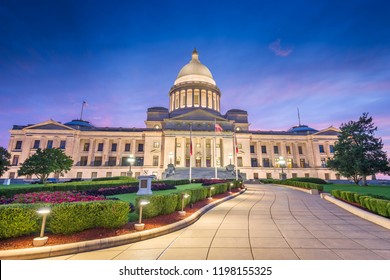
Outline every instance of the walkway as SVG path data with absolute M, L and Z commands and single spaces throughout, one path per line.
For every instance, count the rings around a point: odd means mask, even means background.
M 221 260 L 231 259 L 244 260 L 248 259 L 283 260 L 304 259 L 308 260 L 327 259 L 344 259 L 355 260 L 390 259 L 390 230 L 384 228 L 355 216 L 333 204 L 322 199 L 317 195 L 312 195 L 282 187 L 267 185 L 250 185 L 245 193 L 214 208 L 207 213 L 196 223 L 186 228 L 164 236 L 118 247 L 83 253 L 52 258 L 57 259 L 78 260 L 83 259 L 94 260 L 98 259 L 107 260 L 157 260 L 183 260 L 187 259 L 198 260 Z

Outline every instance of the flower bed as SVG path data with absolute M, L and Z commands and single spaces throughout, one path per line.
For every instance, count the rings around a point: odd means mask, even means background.
M 83 192 L 88 195 L 92 195 L 97 196 L 101 195 L 105 196 L 109 196 L 122 194 L 131 193 L 136 193 L 140 187 L 136 186 L 128 186 L 124 185 L 122 186 L 106 188 L 102 188 L 95 190 L 91 190 Z M 152 183 L 152 191 L 156 191 L 172 189 L 176 189 L 175 185 L 171 185 L 166 183 Z
M 21 203 L 21 204 L 44 203 L 57 204 L 67 202 L 94 201 L 103 200 L 107 199 L 103 196 L 94 196 L 80 193 L 56 191 L 57 192 L 38 192 L 22 194 L 17 194 L 12 197 L 14 198 L 8 198 L 2 197 L 0 200 L 0 204 Z

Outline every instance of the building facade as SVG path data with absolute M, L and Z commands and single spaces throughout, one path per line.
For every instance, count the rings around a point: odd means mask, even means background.
M 339 175 L 325 167 L 327 159 L 333 155 L 333 146 L 339 132 L 337 128 L 331 127 L 321 130 L 317 130 L 304 125 L 295 126 L 285 131 L 272 131 L 250 130 L 248 120 L 248 112 L 240 109 L 231 109 L 222 115 L 220 107 L 221 93 L 209 69 L 200 62 L 198 54 L 194 49 L 190 62 L 181 69 L 169 93 L 169 107 L 152 107 L 147 110 L 146 128 L 97 127 L 84 120 L 74 120 L 64 124 L 51 120 L 32 125 L 15 126 L 11 129 L 8 150 L 11 154 L 11 168 L 4 174 L 4 178 L 17 178 L 17 171 L 20 165 L 39 148 L 60 148 L 75 161 L 72 170 L 66 174 L 64 178 L 78 178 L 87 179 L 99 177 L 127 176 L 131 170 L 132 176 L 145 175 L 154 175 L 160 179 L 166 178 L 167 165 L 172 164 L 178 170 L 186 170 L 190 168 L 223 170 L 234 165 L 239 171 L 240 176 L 248 179 L 265 178 L 279 178 L 283 170 L 287 177 L 316 177 L 326 179 L 339 179 Z

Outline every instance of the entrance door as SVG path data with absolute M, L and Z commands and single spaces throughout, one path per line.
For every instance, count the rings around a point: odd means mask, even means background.
M 206 159 L 206 167 L 211 167 L 211 159 L 212 158 L 208 157 Z
M 196 158 L 196 167 L 201 167 L 201 158 Z

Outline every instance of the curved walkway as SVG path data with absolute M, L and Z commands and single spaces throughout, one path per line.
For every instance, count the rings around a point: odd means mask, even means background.
M 57 257 L 50 259 L 75 260 L 85 259 L 122 260 L 165 260 L 169 259 L 180 260 L 188 259 L 197 260 L 222 260 L 231 259 L 244 260 L 249 259 L 284 260 L 307 259 L 311 260 L 320 259 L 346 259 L 353 260 L 390 259 L 390 230 L 377 225 L 356 216 L 317 196 L 279 186 L 267 185 L 248 185 L 248 190 L 240 196 L 222 203 L 205 214 L 195 223 L 188 227 L 166 235 L 151 239 L 117 247 L 82 253 Z

